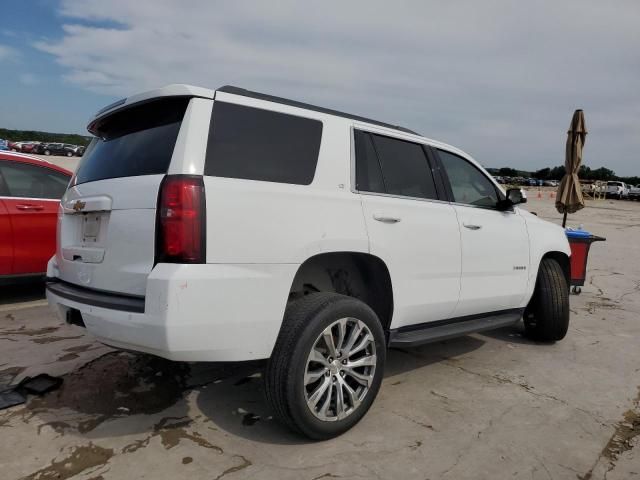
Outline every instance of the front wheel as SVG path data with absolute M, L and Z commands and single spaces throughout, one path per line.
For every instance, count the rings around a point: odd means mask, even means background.
M 525 328 L 527 335 L 536 340 L 550 342 L 558 341 L 565 337 L 568 330 L 570 313 L 569 306 L 569 287 L 562 268 L 556 260 L 549 258 L 545 258 L 541 262 L 533 296 L 525 312 L 524 317 Z
M 293 302 L 286 309 L 281 331 L 268 364 L 265 376 L 265 389 L 267 398 L 279 419 L 293 429 L 312 439 L 319 440 L 328 439 L 341 434 L 353 427 L 365 414 L 375 399 L 381 383 L 386 355 L 385 337 L 379 319 L 369 306 L 354 298 L 332 293 L 313 293 Z
M 52 153 L 48 150 L 45 150 L 44 153 L 44 155 L 48 156 Z
M 72 157 L 73 156 L 73 152 L 70 152 L 70 151 L 66 153 L 67 158 L 68 157 Z

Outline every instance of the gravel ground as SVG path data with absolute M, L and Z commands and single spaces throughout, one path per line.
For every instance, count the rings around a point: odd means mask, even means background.
M 572 320 L 567 339 L 554 345 L 537 344 L 522 337 L 522 326 L 469 336 L 405 351 L 391 350 L 381 391 L 370 412 L 357 427 L 337 439 L 319 443 L 308 442 L 278 425 L 264 400 L 260 376 L 262 365 L 178 364 L 144 355 L 118 352 L 97 343 L 81 329 L 60 323 L 42 300 L 42 286 L 4 288 L 0 292 L 0 384 L 44 372 L 65 377 L 62 389 L 0 413 L 0 469 L 3 479 L 109 479 L 132 478 L 250 479 L 390 478 L 407 479 L 640 479 L 640 351 L 638 347 L 640 303 L 640 202 L 589 201 L 588 208 L 570 217 L 570 222 L 608 238 L 606 243 L 593 244 L 588 279 L 581 295 L 571 295 Z M 534 194 L 526 207 L 555 222 L 561 221 L 546 191 L 540 199 Z

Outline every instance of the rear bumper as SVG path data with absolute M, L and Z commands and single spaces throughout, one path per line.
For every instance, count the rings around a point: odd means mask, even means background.
M 92 306 L 121 311 L 137 313 L 144 313 L 145 309 L 145 298 L 139 297 L 102 292 L 77 286 L 66 282 L 58 281 L 54 279 L 47 279 L 46 286 L 47 291 L 59 297 Z
M 53 280 L 47 283 L 47 298 L 52 308 L 65 320 L 69 309 L 78 309 L 89 332 L 101 342 L 114 347 L 153 354 L 175 361 L 239 361 L 269 358 L 281 326 L 289 289 L 297 268 L 296 264 L 215 264 L 193 265 L 158 264 L 148 276 L 145 298 L 109 294 Z M 57 270 L 53 267 L 49 269 L 49 275 Z

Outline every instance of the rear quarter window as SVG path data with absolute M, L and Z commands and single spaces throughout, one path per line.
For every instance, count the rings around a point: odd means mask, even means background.
M 91 131 L 96 136 L 87 148 L 83 156 L 76 175 L 75 183 L 78 184 L 105 179 L 166 173 L 168 169 L 182 121 L 189 101 L 188 97 L 172 97 L 159 99 L 123 110 L 110 115 L 91 126 Z
M 223 102 L 215 101 L 208 141 L 205 169 L 205 175 L 232 178 L 305 185 L 310 184 L 314 178 L 319 152 L 322 134 L 322 121 Z

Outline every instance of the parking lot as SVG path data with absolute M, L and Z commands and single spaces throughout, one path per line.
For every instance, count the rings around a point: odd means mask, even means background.
M 569 226 L 581 225 L 608 241 L 592 245 L 587 282 L 580 295 L 571 295 L 572 318 L 568 338 L 554 345 L 538 344 L 523 338 L 521 327 L 474 335 L 409 350 L 393 350 L 389 353 L 382 389 L 371 410 L 355 428 L 335 440 L 318 443 L 308 442 L 274 421 L 263 396 L 260 376 L 262 365 L 179 364 L 148 356 L 114 351 L 93 341 L 82 329 L 62 324 L 47 308 L 41 285 L 2 288 L 0 296 L 0 384 L 45 372 L 65 378 L 61 388 L 42 397 L 29 397 L 27 404 L 0 411 L 0 463 L 4 479 L 228 478 L 318 479 L 322 478 L 483 479 L 621 479 L 640 478 L 640 351 L 638 347 L 640 303 L 640 203 L 600 199 L 587 202 L 587 208 L 570 217 Z M 526 208 L 560 224 L 561 219 L 547 189 L 539 199 L 533 190 Z M 78 158 L 52 159 L 69 169 Z
M 57 165 L 67 169 L 74 172 L 76 168 L 82 157 L 51 156 L 39 155 L 33 155 L 39 158 L 53 163 Z

